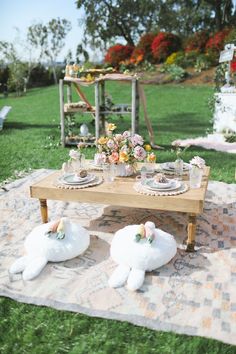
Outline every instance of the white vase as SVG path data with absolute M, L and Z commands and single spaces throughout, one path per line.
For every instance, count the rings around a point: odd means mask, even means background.
M 201 187 L 201 183 L 203 174 L 203 169 L 200 168 L 196 166 L 192 165 L 190 170 L 189 173 L 189 180 L 190 188 L 192 189 L 199 188 Z
M 116 176 L 124 177 L 133 175 L 135 171 L 134 167 L 132 167 L 134 166 L 129 164 L 123 163 L 121 163 L 116 165 Z

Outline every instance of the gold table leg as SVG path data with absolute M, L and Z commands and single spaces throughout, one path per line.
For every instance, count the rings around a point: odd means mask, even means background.
M 48 221 L 48 215 L 47 200 L 45 199 L 39 199 L 40 203 L 41 218 L 42 218 L 43 223 L 47 223 Z
M 186 252 L 193 252 L 196 250 L 194 249 L 195 243 L 196 225 L 196 215 L 194 214 L 189 214 L 188 218 L 188 236 L 187 241 Z

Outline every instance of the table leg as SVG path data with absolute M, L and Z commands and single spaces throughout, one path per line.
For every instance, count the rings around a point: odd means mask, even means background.
M 194 214 L 189 214 L 188 219 L 188 236 L 187 241 L 186 252 L 193 252 L 195 251 L 194 246 L 195 246 L 195 242 L 196 224 L 196 215 Z
M 43 223 L 47 223 L 48 221 L 48 215 L 47 200 L 45 199 L 39 199 L 40 203 L 41 218 L 42 218 Z

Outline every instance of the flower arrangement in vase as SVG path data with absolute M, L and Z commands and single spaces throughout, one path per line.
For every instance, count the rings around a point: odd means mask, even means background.
M 183 167 L 184 163 L 183 158 L 184 153 L 187 149 L 190 146 L 187 146 L 183 148 L 181 147 L 179 142 L 178 141 L 172 144 L 173 148 L 172 147 L 171 152 L 174 152 L 176 156 L 176 159 L 174 163 L 175 173 L 177 178 L 180 179 L 182 178 L 183 172 Z
M 102 137 L 98 139 L 97 145 L 98 153 L 100 154 L 101 160 L 105 163 L 109 163 L 117 165 L 117 175 L 124 176 L 132 175 L 135 171 L 135 166 L 137 162 L 144 161 L 148 154 L 145 149 L 144 140 L 140 135 L 136 134 L 132 135 L 129 131 L 126 131 L 121 134 L 114 134 L 114 130 L 117 128 L 115 124 L 109 123 L 107 126 L 107 135 Z

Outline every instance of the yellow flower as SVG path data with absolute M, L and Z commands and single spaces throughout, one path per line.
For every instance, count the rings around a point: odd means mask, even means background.
M 123 163 L 128 161 L 129 159 L 128 153 L 125 151 L 121 151 L 119 154 L 119 162 L 122 162 Z
M 115 124 L 111 123 L 110 122 L 107 126 L 107 130 L 110 131 L 114 131 L 117 127 Z
M 107 143 L 108 139 L 107 137 L 102 137 L 98 139 L 98 144 L 105 145 Z
M 151 151 L 152 148 L 151 147 L 149 144 L 145 144 L 147 145 L 144 145 L 144 149 L 148 152 Z
M 156 161 L 156 157 L 154 153 L 153 152 L 147 155 L 147 161 L 150 162 L 154 163 Z

